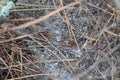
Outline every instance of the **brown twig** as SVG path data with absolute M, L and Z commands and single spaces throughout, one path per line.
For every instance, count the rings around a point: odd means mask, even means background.
M 59 8 L 56 10 L 38 19 L 36 19 L 27 23 L 21 25 L 10 29 L 8 30 L 16 30 L 28 27 L 35 24 L 40 23 L 42 21 L 43 21 L 52 16 L 63 10 L 64 10 L 72 6 L 74 6 L 80 4 L 80 2 L 76 2 L 72 3 L 63 7 Z
M 24 38 L 29 36 L 30 35 L 27 34 L 17 37 L 6 40 L 0 41 L 0 43 L 3 43 L 16 40 Z

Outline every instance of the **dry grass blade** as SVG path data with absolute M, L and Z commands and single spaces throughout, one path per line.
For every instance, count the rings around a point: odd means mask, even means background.
M 116 37 L 120 37 L 120 35 L 112 32 L 112 31 L 106 29 L 105 32 L 111 35 Z
M 17 80 L 24 79 L 32 77 L 41 76 L 54 76 L 50 74 L 34 74 L 32 75 L 24 76 L 16 78 L 8 79 L 6 80 Z

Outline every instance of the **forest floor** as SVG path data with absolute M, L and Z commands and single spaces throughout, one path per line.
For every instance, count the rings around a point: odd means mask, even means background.
M 119 10 L 115 4 L 112 0 L 18 0 L 14 8 L 10 11 L 10 15 L 8 16 L 6 21 L 1 25 L 0 32 L 0 80 L 120 80 L 120 25 Z

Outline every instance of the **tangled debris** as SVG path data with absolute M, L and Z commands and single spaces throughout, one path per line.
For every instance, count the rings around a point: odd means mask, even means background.
M 1 24 L 0 33 L 0 80 L 6 80 L 4 79 L 13 80 L 70 80 L 119 80 L 120 76 L 120 40 L 119 15 L 116 10 L 115 3 L 111 0 L 55 0 L 18 0 L 15 7 L 11 12 L 5 23 Z M 76 4 L 76 5 L 68 7 L 65 6 Z M 25 27 L 29 24 L 30 26 Z M 55 15 L 54 11 L 57 13 Z M 51 14 L 52 11 L 54 14 Z M 46 17 L 50 15 L 50 17 Z

